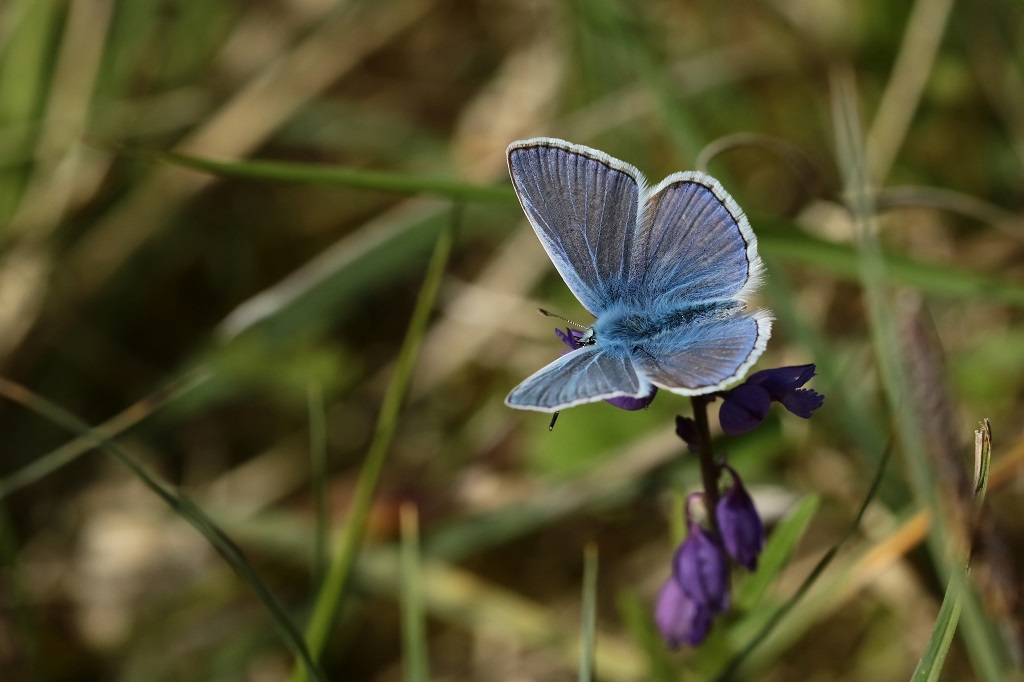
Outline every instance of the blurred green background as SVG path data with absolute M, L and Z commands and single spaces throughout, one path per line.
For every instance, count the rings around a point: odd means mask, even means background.
M 743 662 L 738 677 L 759 680 L 908 680 L 935 625 L 950 563 L 973 538 L 975 591 L 945 665 L 944 680 L 1012 679 L 1020 665 L 1024 347 L 1024 8 L 1014 0 L 920 0 L 910 3 L 803 0 L 514 2 L 497 0 L 4 0 L 0 10 L 0 408 L 0 680 L 282 680 L 295 664 L 277 617 L 195 528 L 144 485 L 158 479 L 195 504 L 238 544 L 255 573 L 301 632 L 317 608 L 334 624 L 312 648 L 330 680 L 406 680 L 420 656 L 438 680 L 564 680 L 576 675 L 584 546 L 598 547 L 597 675 L 606 680 L 708 679 L 718 674 L 851 526 L 886 450 L 894 454 L 865 518 L 806 597 Z M 757 368 L 816 362 L 826 405 L 808 422 L 778 411 L 756 432 L 715 444 L 745 476 L 766 519 L 790 531 L 762 585 L 737 575 L 737 605 L 699 651 L 665 652 L 652 632 L 649 609 L 678 541 L 679 495 L 699 486 L 699 474 L 672 428 L 689 401 L 663 392 L 645 413 L 624 413 L 602 403 L 567 410 L 550 433 L 546 416 L 506 409 L 504 393 L 562 350 L 538 305 L 586 323 L 586 314 L 557 277 L 510 191 L 503 152 L 509 141 L 533 136 L 559 136 L 627 160 L 656 181 L 670 172 L 702 166 L 721 180 L 751 218 L 769 274 L 759 302 L 777 315 L 773 339 Z M 978 420 L 988 417 L 995 433 L 988 505 L 980 521 L 965 521 Z M 43 405 L 21 385 L 104 430 L 149 480 L 30 407 Z M 420 587 L 427 649 L 412 655 L 401 625 L 411 583 Z M 401 505 L 418 511 L 422 568 L 401 568 Z M 430 315 L 405 346 L 418 351 L 408 383 L 399 356 L 418 302 Z M 360 553 L 345 570 L 332 558 L 345 525 Z M 928 513 L 944 518 L 926 542 Z M 332 600 L 321 587 L 342 584 Z

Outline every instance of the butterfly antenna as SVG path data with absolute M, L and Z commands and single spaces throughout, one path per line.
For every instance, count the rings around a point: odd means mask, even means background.
M 555 411 L 553 415 L 549 424 L 549 432 L 554 430 L 553 429 L 556 421 L 560 413 L 561 412 Z
M 586 330 L 588 328 L 583 325 L 568 319 L 562 316 L 551 312 L 541 308 L 537 310 L 541 314 L 547 317 L 553 317 L 561 320 L 569 324 L 582 330 Z

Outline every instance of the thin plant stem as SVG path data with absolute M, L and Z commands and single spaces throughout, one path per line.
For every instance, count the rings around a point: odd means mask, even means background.
M 708 524 L 717 536 L 719 530 L 715 511 L 719 497 L 718 482 L 719 474 L 713 451 L 707 409 L 710 399 L 705 396 L 693 396 L 691 399 L 695 424 L 698 436 L 697 453 L 699 457 L 704 491 L 704 501 L 707 513 Z
M 407 502 L 400 507 L 401 547 L 400 553 L 401 571 L 403 662 L 405 682 L 430 682 L 425 615 L 423 600 L 421 551 L 420 547 L 418 510 L 414 504 Z
M 311 380 L 307 388 L 310 462 L 315 516 L 314 551 L 313 569 L 312 573 L 314 590 L 319 591 L 326 573 L 328 564 L 329 520 L 327 492 L 328 465 L 327 461 L 326 420 L 323 392 L 320 383 Z

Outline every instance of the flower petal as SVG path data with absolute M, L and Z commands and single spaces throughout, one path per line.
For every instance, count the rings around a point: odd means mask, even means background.
M 825 396 L 811 389 L 800 389 L 791 392 L 780 401 L 784 407 L 792 413 L 806 419 L 810 418 L 813 411 L 821 407 L 824 401 Z
M 771 394 L 772 399 L 781 401 L 785 395 L 801 387 L 815 375 L 815 364 L 807 364 L 807 365 L 776 368 L 759 372 L 749 378 L 747 383 L 753 383 L 761 386 Z
M 688 596 L 674 578 L 670 577 L 662 587 L 657 598 L 655 608 L 655 621 L 662 636 L 671 648 L 676 648 L 684 642 L 692 646 L 700 644 L 706 637 L 711 627 L 713 616 L 711 610 L 701 605 Z
M 731 435 L 738 435 L 751 430 L 761 424 L 770 411 L 771 396 L 767 390 L 761 386 L 744 383 L 725 393 L 719 413 L 719 421 L 724 432 Z
M 606 399 L 605 402 L 621 409 L 630 411 L 634 411 L 647 408 L 656 396 L 658 388 L 654 387 L 648 395 L 637 398 L 626 396 L 622 396 L 614 398 Z
M 576 350 L 582 347 L 579 342 L 579 339 L 583 337 L 583 332 L 568 327 L 564 333 L 560 328 L 556 328 L 555 331 L 556 335 L 572 350 Z

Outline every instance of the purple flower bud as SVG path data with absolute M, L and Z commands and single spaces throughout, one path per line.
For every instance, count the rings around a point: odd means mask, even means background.
M 688 448 L 691 452 L 696 452 L 700 439 L 697 429 L 695 420 L 691 418 L 682 416 L 676 416 L 676 434 L 687 444 Z
M 673 650 L 683 643 L 695 646 L 701 643 L 706 637 L 712 624 L 713 614 L 711 610 L 688 596 L 674 577 L 670 577 L 659 592 L 655 607 L 655 620 L 662 637 Z
M 722 546 L 712 534 L 691 519 L 689 525 L 687 538 L 677 550 L 674 561 L 674 576 L 685 593 L 698 604 L 718 613 L 724 612 L 729 607 L 729 567 Z
M 632 411 L 646 409 L 657 395 L 657 387 L 652 386 L 649 393 L 641 397 L 621 396 L 604 400 L 609 404 L 622 410 Z M 567 328 L 564 332 L 556 327 L 556 334 L 571 350 L 566 352 L 575 351 L 584 346 L 579 341 L 585 333 L 577 329 Z
M 755 507 L 752 499 L 745 489 L 736 471 L 727 465 L 722 466 L 731 473 L 733 484 L 719 500 L 716 506 L 716 514 L 724 546 L 729 555 L 739 564 L 751 571 L 756 570 L 758 557 L 764 547 L 765 535 L 763 523 Z
M 767 416 L 772 401 L 780 402 L 787 410 L 803 418 L 809 418 L 812 412 L 823 405 L 824 396 L 811 389 L 800 388 L 815 375 L 815 365 L 809 364 L 764 370 L 751 375 L 739 386 L 718 394 L 724 399 L 718 415 L 723 431 L 732 435 L 744 433 L 760 425 Z

